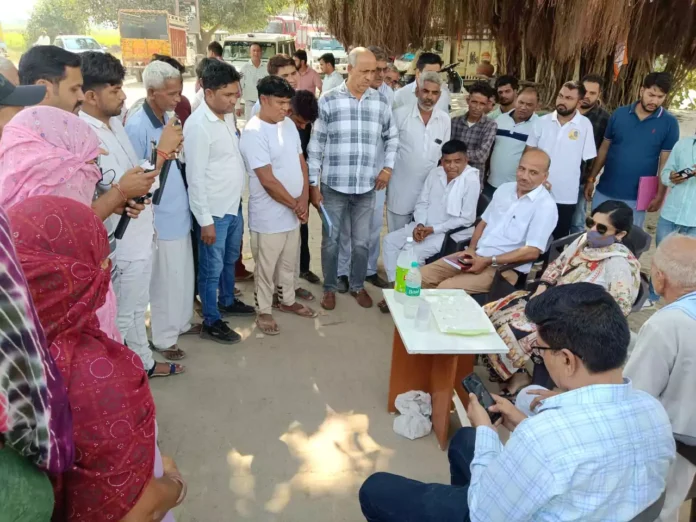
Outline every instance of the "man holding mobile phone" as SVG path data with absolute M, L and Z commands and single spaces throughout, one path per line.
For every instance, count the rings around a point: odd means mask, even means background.
M 626 358 L 630 335 L 628 325 L 617 303 L 602 287 L 587 282 L 550 288 L 528 303 L 526 316 L 537 325 L 539 336 L 536 352 L 563 393 L 545 399 L 541 407 L 545 414 L 527 417 L 508 401 L 493 394 L 494 404 L 487 411 L 471 393 L 467 413 L 472 426 L 460 429 L 450 442 L 449 455 L 452 485 L 426 484 L 387 473 L 374 473 L 361 487 L 359 496 L 363 513 L 369 522 L 394 522 L 408 520 L 450 522 L 466 520 L 493 521 L 562 520 L 565 514 L 573 513 L 576 520 L 629 521 L 657 501 L 664 491 L 667 473 L 676 453 L 669 417 L 660 402 L 645 392 L 633 390 L 630 380 L 622 377 L 622 366 Z M 503 445 L 489 417 L 489 412 L 501 414 L 500 422 L 511 432 L 507 445 Z

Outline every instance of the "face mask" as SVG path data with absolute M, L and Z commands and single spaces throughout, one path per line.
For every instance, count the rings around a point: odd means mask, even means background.
M 601 235 L 598 231 L 594 230 L 590 230 L 587 234 L 587 241 L 588 245 L 592 248 L 599 248 L 606 247 L 610 246 L 616 242 L 616 237 L 612 235 Z

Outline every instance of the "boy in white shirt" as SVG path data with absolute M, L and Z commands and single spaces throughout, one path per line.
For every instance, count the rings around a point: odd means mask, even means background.
M 481 190 L 479 171 L 468 165 L 466 144 L 458 140 L 450 140 L 442 146 L 441 166 L 432 169 L 425 181 L 414 211 L 413 221 L 403 228 L 391 232 L 384 237 L 382 251 L 384 265 L 390 284 L 394 284 L 396 277 L 396 265 L 398 256 L 407 246 L 409 237 L 413 238 L 414 254 L 420 266 L 424 265 L 427 259 L 440 251 L 446 232 L 459 227 L 467 227 L 462 231 L 457 233 L 457 239 L 464 239 L 472 235 L 479 195 Z M 387 312 L 386 304 L 383 300 L 378 305 L 383 312 Z
M 295 301 L 295 276 L 300 238 L 300 222 L 307 222 L 309 189 L 307 168 L 302 152 L 300 138 L 295 123 L 287 116 L 295 91 L 285 79 L 277 76 L 270 76 L 260 80 L 257 86 L 261 108 L 258 114 L 247 123 L 239 145 L 250 177 L 249 226 L 251 233 L 251 247 L 255 262 L 255 291 L 257 324 L 263 333 L 276 336 L 280 329 L 271 314 L 276 272 L 281 311 L 296 314 L 302 317 L 317 317 L 315 311 Z

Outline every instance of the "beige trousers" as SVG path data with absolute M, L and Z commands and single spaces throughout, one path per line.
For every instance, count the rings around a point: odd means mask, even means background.
M 489 266 L 485 270 L 478 274 L 474 274 L 468 273 L 453 267 L 442 259 L 440 259 L 430 264 L 426 265 L 421 268 L 422 281 L 422 288 L 457 289 L 462 289 L 471 294 L 477 294 L 488 293 L 490 289 L 495 275 L 496 269 Z M 517 281 L 517 277 L 514 271 L 503 272 L 503 277 L 513 284 Z M 469 253 L 468 249 L 464 251 Z M 460 256 L 461 252 L 456 254 Z
M 292 306 L 295 302 L 295 274 L 297 266 L 299 243 L 299 227 L 287 232 L 270 234 L 251 232 L 251 249 L 255 263 L 254 274 L 256 310 L 258 314 L 271 314 L 274 289 L 274 280 L 277 280 L 280 301 L 287 306 Z

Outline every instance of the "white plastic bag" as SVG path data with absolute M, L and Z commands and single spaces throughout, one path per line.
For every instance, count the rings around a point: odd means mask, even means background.
M 393 430 L 398 434 L 412 440 L 428 435 L 432 428 L 432 424 L 429 418 L 432 412 L 431 398 L 430 394 L 420 391 L 411 391 L 398 395 L 395 400 L 395 407 L 402 414 L 394 420 Z

